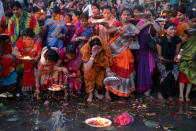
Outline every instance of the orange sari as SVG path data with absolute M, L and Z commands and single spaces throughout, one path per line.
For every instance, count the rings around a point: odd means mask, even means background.
M 82 55 L 82 58 L 83 62 L 88 62 L 91 56 L 91 52 L 90 43 L 93 39 L 97 38 L 101 41 L 102 45 L 102 51 L 99 55 L 95 57 L 94 63 L 92 69 L 89 71 L 85 71 L 83 68 L 84 74 L 84 80 L 86 89 L 85 89 L 87 94 L 93 91 L 95 87 L 95 85 L 98 85 L 100 87 L 104 87 L 103 82 L 105 74 L 106 68 L 112 65 L 112 58 L 111 51 L 107 44 L 104 42 L 102 40 L 99 36 L 92 36 L 87 43 L 82 47 L 80 51 Z

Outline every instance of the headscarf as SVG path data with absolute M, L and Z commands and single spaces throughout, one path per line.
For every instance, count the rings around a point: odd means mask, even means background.
M 91 55 L 91 51 L 90 44 L 91 41 L 97 38 L 98 39 L 99 39 L 102 45 L 102 50 L 99 55 L 95 57 L 95 64 L 97 64 L 99 66 L 108 67 L 112 65 L 112 56 L 111 51 L 108 45 L 98 36 L 94 36 L 90 38 L 86 44 L 82 47 L 80 51 L 82 54 L 82 59 L 85 63 L 86 62 L 90 59 Z

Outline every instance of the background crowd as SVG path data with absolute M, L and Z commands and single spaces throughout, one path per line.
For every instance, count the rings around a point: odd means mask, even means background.
M 44 93 L 53 98 L 58 94 L 48 91 L 48 88 L 52 86 L 64 86 L 64 99 L 69 96 L 80 95 L 84 91 L 88 95 L 87 102 L 92 102 L 94 97 L 107 101 L 111 101 L 111 93 L 121 97 L 131 97 L 134 92 L 140 93 L 151 99 L 152 89 L 156 90 L 158 99 L 162 100 L 166 98 L 171 101 L 176 92 L 179 92 L 179 102 L 190 102 L 189 96 L 191 89 L 196 83 L 196 6 L 195 1 L 179 1 L 177 0 L 153 2 L 147 1 L 141 4 L 140 1 L 132 1 L 128 0 L 122 1 L 111 0 L 113 1 L 95 0 L 90 1 L 80 0 L 25 0 L 20 2 L 11 0 L 0 0 L 0 83 L 1 93 L 8 91 L 14 93 L 21 93 L 25 95 L 32 93 L 36 99 L 40 99 Z M 113 76 L 118 77 L 121 81 L 121 85 L 105 86 L 103 83 L 104 78 Z M 186 86 L 186 92 L 183 91 Z

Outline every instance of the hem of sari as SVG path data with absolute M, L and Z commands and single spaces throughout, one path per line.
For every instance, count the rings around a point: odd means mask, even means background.
M 130 77 L 130 73 L 131 74 L 135 71 L 134 66 L 134 64 L 130 64 L 130 68 L 128 69 L 124 69 L 114 65 L 111 67 L 111 71 L 118 75 L 119 76 L 125 78 L 129 78 Z M 128 76 L 127 74 L 128 71 Z
M 121 97 L 129 97 L 131 93 L 135 91 L 135 88 L 130 89 L 129 92 L 130 93 L 122 93 L 118 91 L 117 91 L 111 87 L 107 87 L 107 85 L 105 88 L 114 94 Z
M 152 89 L 152 84 L 149 85 L 136 87 L 137 89 L 138 94 L 139 93 L 143 93 L 150 89 Z M 143 88 L 143 90 L 139 89 L 137 88 Z M 144 88 L 145 88 L 145 89 L 144 90 Z

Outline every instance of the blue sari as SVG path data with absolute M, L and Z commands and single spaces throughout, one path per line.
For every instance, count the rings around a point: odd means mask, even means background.
M 60 34 L 64 34 L 64 35 L 66 34 L 66 30 L 65 23 L 63 20 L 59 20 L 59 21 L 55 23 L 51 20 L 53 19 L 48 19 L 45 21 L 45 28 L 47 28 L 47 37 L 46 42 L 47 46 L 59 48 L 57 49 L 60 49 L 64 47 L 64 39 L 59 39 L 56 37 Z M 49 22 L 53 22 L 53 24 L 49 26 L 46 26 L 46 24 L 51 23 Z

